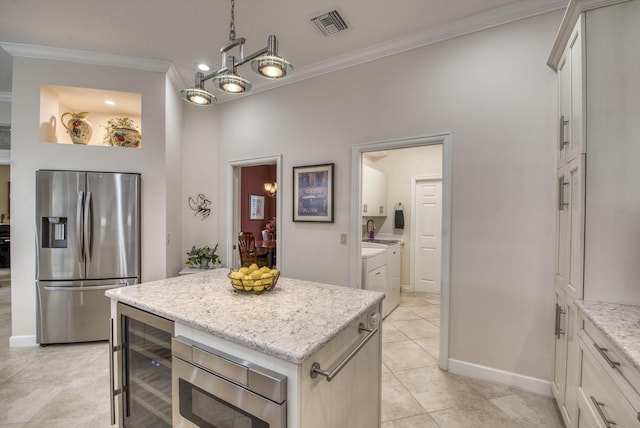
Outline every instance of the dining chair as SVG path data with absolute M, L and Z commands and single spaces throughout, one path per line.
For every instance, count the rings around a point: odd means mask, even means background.
M 254 263 L 259 266 L 268 266 L 267 251 L 261 251 L 256 247 L 254 233 L 244 231 L 239 233 L 238 240 L 238 250 L 239 248 L 241 266 L 249 266 Z

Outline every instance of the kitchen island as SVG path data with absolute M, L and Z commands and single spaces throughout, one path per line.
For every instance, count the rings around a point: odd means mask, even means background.
M 286 377 L 286 419 L 288 428 L 342 426 L 367 428 L 380 425 L 380 383 L 381 367 L 380 310 L 383 293 L 304 281 L 281 277 L 273 290 L 259 294 L 246 294 L 233 291 L 225 268 L 196 274 L 141 284 L 106 292 L 112 300 L 112 317 L 119 322 L 118 303 L 126 305 L 174 322 L 174 337 L 218 354 L 246 361 Z M 330 373 L 357 348 L 361 347 L 344 366 L 339 374 Z M 177 396 L 174 390 L 174 423 Z M 317 367 L 320 374 L 314 374 L 311 367 Z M 126 380 L 128 376 L 115 376 Z M 123 339 L 116 337 L 116 344 Z M 114 387 L 122 387 L 119 381 Z

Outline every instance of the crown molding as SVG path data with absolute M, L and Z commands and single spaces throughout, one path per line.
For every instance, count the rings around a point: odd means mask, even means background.
M 295 73 L 290 77 L 280 80 L 265 82 L 256 82 L 253 86 L 251 92 L 227 98 L 223 95 L 218 97 L 218 104 L 291 84 L 383 58 L 389 56 L 491 28 L 532 17 L 564 9 L 567 7 L 568 0 L 536 0 L 535 2 L 523 1 L 486 11 L 460 20 L 434 27 L 363 49 L 355 51 L 304 67 L 295 69 Z
M 7 42 L 0 42 L 0 47 L 13 56 L 18 57 L 72 62 L 131 69 L 155 72 L 168 72 L 172 62 L 161 60 L 90 51 L 46 46 L 17 43 Z
M 12 92 L 0 92 L 0 102 L 11 102 L 12 100 Z

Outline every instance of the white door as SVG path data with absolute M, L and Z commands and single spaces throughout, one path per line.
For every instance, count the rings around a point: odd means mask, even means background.
M 441 282 L 441 241 L 442 219 L 442 179 L 437 179 L 416 180 L 415 189 L 415 230 L 413 234 L 414 250 L 413 282 L 415 291 L 440 294 Z

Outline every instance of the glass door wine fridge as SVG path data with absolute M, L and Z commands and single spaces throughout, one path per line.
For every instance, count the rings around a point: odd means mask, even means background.
M 115 401 L 118 396 L 118 425 L 129 428 L 153 427 L 159 428 L 172 426 L 172 376 L 171 341 L 174 334 L 174 322 L 118 302 L 115 321 L 115 339 L 112 334 L 111 356 L 112 424 L 116 423 Z

